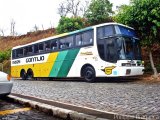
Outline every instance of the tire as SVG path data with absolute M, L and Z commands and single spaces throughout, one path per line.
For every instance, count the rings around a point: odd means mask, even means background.
M 95 82 L 95 71 L 93 67 L 89 66 L 88 66 L 84 69 L 83 76 L 87 83 L 88 82 Z
M 20 76 L 22 80 L 26 80 L 26 72 L 22 70 Z
M 27 73 L 27 79 L 29 80 L 33 79 L 34 75 L 33 76 L 33 72 L 30 68 Z

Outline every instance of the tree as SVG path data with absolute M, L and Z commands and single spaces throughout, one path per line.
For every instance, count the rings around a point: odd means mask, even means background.
M 88 7 L 89 2 L 87 0 L 84 2 L 83 2 L 79 0 L 67 0 L 64 2 L 63 0 L 62 3 L 59 4 L 58 13 L 61 17 L 67 17 L 69 15 L 73 16 L 71 17 L 83 16 L 84 12 L 85 12 L 87 7 Z
M 0 31 L 1 35 L 0 36 L 5 36 L 4 35 L 4 29 L 0 29 Z
M 34 28 L 33 26 L 35 32 L 37 32 L 39 29 L 37 25 L 35 24 Z
M 11 23 L 11 28 L 10 35 L 13 36 L 16 34 L 15 29 L 15 23 L 14 19 L 12 19 L 10 25 Z
M 148 48 L 149 52 L 149 56 L 154 75 L 156 78 L 158 75 L 157 70 L 155 67 L 152 55 L 151 47 L 156 43 L 160 43 L 160 39 L 159 41 L 160 35 L 159 36 L 160 30 L 160 1 L 158 0 L 153 0 L 155 1 L 149 0 L 131 0 L 131 2 L 129 6 L 121 6 L 119 12 L 115 17 L 115 20 L 124 24 L 131 26 L 136 29 L 139 35 L 142 40 L 142 44 Z
M 58 25 L 57 30 L 58 33 L 64 33 L 69 32 L 80 29 L 84 27 L 85 27 L 85 23 L 83 19 L 80 17 L 70 17 L 72 18 L 65 17 L 61 17 L 61 18 Z
M 112 4 L 107 0 L 92 0 L 90 5 L 89 6 L 88 10 L 86 11 L 85 16 L 86 17 L 89 24 L 92 25 L 98 24 L 101 23 L 108 21 L 111 21 L 111 17 L 110 17 L 112 14 L 113 13 L 112 8 Z

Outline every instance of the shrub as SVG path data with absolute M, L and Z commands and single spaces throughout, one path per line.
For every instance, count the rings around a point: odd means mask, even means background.
M 1 63 L 5 60 L 9 60 L 11 55 L 11 50 L 7 50 L 7 51 L 0 52 L 0 63 Z

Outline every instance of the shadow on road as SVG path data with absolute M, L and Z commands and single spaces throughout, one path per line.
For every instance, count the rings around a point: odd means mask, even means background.
M 109 78 L 100 77 L 95 79 L 97 80 L 93 83 L 125 83 L 136 82 L 141 81 L 141 79 L 137 77 L 124 77 L 110 78 Z M 27 81 L 52 81 L 67 82 L 87 82 L 82 78 L 38 78 L 34 79 L 26 80 Z

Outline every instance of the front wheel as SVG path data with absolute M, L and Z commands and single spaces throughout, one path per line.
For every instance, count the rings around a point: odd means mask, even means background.
M 95 71 L 93 67 L 89 66 L 87 66 L 84 70 L 83 74 L 84 73 L 83 75 L 84 79 L 88 82 L 94 82 L 95 80 Z

